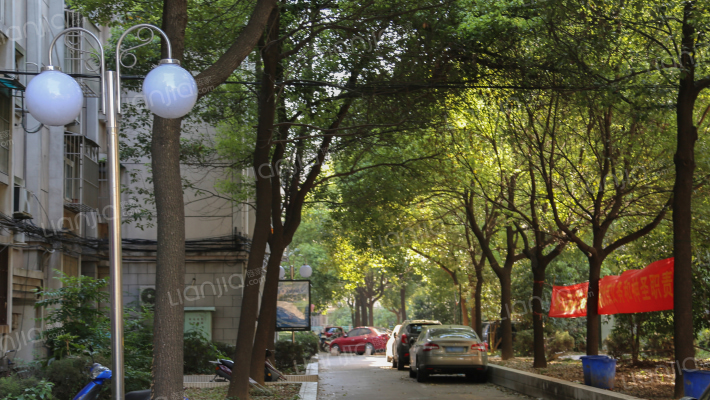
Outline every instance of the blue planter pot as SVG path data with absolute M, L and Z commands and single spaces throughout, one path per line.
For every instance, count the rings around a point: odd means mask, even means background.
M 585 385 L 591 386 L 604 389 L 613 389 L 615 380 L 615 374 L 616 360 L 607 356 L 581 356 L 583 368 L 584 380 Z
M 700 398 L 707 387 L 710 386 L 710 371 L 692 370 L 683 370 L 684 395 L 689 397 Z

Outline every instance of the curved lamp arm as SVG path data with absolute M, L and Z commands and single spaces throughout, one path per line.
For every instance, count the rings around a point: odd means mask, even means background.
M 56 43 L 59 38 L 67 33 L 75 31 L 86 33 L 94 39 L 98 45 L 100 52 L 99 56 L 100 58 L 100 78 L 102 87 L 101 108 L 102 113 L 106 113 L 105 105 L 106 103 L 105 94 L 106 92 L 104 87 L 105 83 L 104 79 L 105 65 L 104 50 L 100 40 L 94 33 L 86 29 L 78 27 L 73 27 L 65 29 L 55 36 L 51 42 L 49 48 L 49 55 L 48 59 L 49 63 L 49 67 L 44 67 L 49 70 L 54 68 L 52 61 L 52 53 Z
M 137 57 L 132 53 L 128 53 L 132 50 L 142 47 L 151 43 L 155 35 L 153 31 L 157 31 L 167 44 L 168 59 L 175 63 L 178 61 L 172 61 L 172 50 L 170 40 L 163 30 L 151 24 L 138 24 L 126 30 L 120 37 L 116 46 L 116 73 L 117 87 L 120 88 L 121 81 L 120 80 L 120 71 L 121 65 L 127 68 L 132 68 L 137 62 Z M 121 45 L 125 37 L 132 31 L 136 30 L 138 29 L 136 36 L 141 43 L 139 45 L 131 47 L 125 50 L 121 51 Z M 121 91 L 119 88 L 116 92 L 118 112 L 120 115 L 121 111 Z M 132 62 L 129 66 L 123 63 L 123 58 L 128 55 L 133 58 Z M 141 34 L 146 28 L 150 31 L 150 36 L 142 39 Z

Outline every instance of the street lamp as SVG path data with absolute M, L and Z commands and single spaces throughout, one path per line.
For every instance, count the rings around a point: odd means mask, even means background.
M 307 264 L 305 264 L 301 266 L 299 270 L 299 274 L 304 278 L 306 278 L 306 279 L 310 277 L 312 273 L 312 268 Z
M 129 69 L 138 61 L 134 54 L 128 52 L 152 42 L 156 31 L 166 41 L 168 58 L 162 60 L 146 77 L 143 83 L 143 94 L 148 108 L 157 115 L 164 118 L 178 118 L 187 114 L 193 107 L 197 99 L 197 85 L 191 74 L 180 66 L 178 60 L 173 59 L 169 38 L 161 29 L 149 24 L 140 24 L 127 29 L 118 40 L 116 47 L 116 71 L 106 70 L 103 47 L 99 39 L 91 32 L 83 28 L 68 28 L 59 33 L 51 42 L 49 48 L 49 65 L 41 69 L 41 73 L 30 81 L 26 89 L 27 108 L 31 115 L 41 123 L 50 126 L 62 126 L 72 122 L 80 113 L 83 103 L 83 93 L 77 82 L 52 64 L 52 51 L 58 38 L 70 32 L 84 32 L 95 40 L 100 50 L 100 74 L 102 91 L 101 102 L 101 112 L 105 114 L 109 146 L 108 161 L 111 212 L 109 230 L 109 258 L 111 281 L 111 336 L 113 381 L 112 386 L 112 399 L 124 399 L 123 315 L 121 245 L 119 156 L 118 136 L 121 100 L 120 68 L 122 64 Z M 121 44 L 128 33 L 137 29 L 137 38 L 143 43 L 121 52 Z M 129 65 L 123 64 L 123 58 L 127 55 L 133 57 L 133 63 Z M 141 33 L 147 28 L 151 37 L 141 39 Z

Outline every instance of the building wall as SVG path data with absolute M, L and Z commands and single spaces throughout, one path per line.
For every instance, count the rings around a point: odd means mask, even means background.
M 96 257 L 84 254 L 85 250 L 81 245 L 60 241 L 52 233 L 66 228 L 84 238 L 96 237 L 98 228 L 95 222 L 96 211 L 85 205 L 95 203 L 96 194 L 86 195 L 83 178 L 90 171 L 77 167 L 75 179 L 78 195 L 67 196 L 65 192 L 66 138 L 70 133 L 85 146 L 98 141 L 104 133 L 99 128 L 98 97 L 85 97 L 83 111 L 76 124 L 60 127 L 41 126 L 23 107 L 23 91 L 13 91 L 11 104 L 0 103 L 0 126 L 6 112 L 10 119 L 8 132 L 0 132 L 0 211 L 6 222 L 0 226 L 0 259 L 6 258 L 9 267 L 0 282 L 7 282 L 7 311 L 0 307 L 0 313 L 7 316 L 7 325 L 0 324 L 0 351 L 15 349 L 15 359 L 30 360 L 44 352 L 43 344 L 36 339 L 43 326 L 35 319 L 44 317 L 46 310 L 34 308 L 36 297 L 33 292 L 39 288 L 58 288 L 61 284 L 55 271 L 78 275 L 84 270 L 96 269 Z M 53 37 L 66 27 L 67 15 L 64 0 L 0 0 L 0 70 L 4 71 L 0 76 L 15 78 L 25 87 L 42 67 L 48 65 L 48 48 Z M 53 62 L 65 71 L 79 73 L 90 73 L 81 63 L 65 59 L 64 40 L 58 40 L 53 55 Z M 27 191 L 28 219 L 18 219 L 14 213 L 23 202 L 15 199 L 17 190 Z M 48 232 L 32 235 L 8 228 L 11 223 L 47 229 Z M 99 34 L 99 29 L 73 13 L 74 23 Z M 96 92 L 99 86 L 98 79 L 84 79 L 83 83 Z M 3 169 L 4 148 L 7 148 L 8 170 Z M 87 50 L 88 43 L 82 41 L 81 46 Z
M 67 229 L 83 238 L 107 238 L 107 226 L 102 216 L 107 194 L 106 178 L 99 166 L 98 160 L 105 159 L 108 152 L 104 118 L 99 112 L 98 79 L 77 79 L 96 94 L 86 96 L 79 123 L 61 127 L 43 127 L 23 108 L 22 91 L 15 91 L 10 101 L 0 102 L 0 127 L 3 114 L 9 117 L 7 132 L 0 132 L 0 266 L 5 262 L 7 266 L 0 277 L 0 297 L 7 291 L 7 309 L 0 308 L 8 322 L 0 325 L 0 351 L 15 349 L 17 359 L 30 360 L 44 352 L 42 343 L 35 340 L 43 327 L 36 319 L 44 317 L 46 310 L 33 308 L 37 297 L 32 292 L 38 288 L 58 288 L 61 284 L 55 271 L 73 275 L 86 275 L 99 278 L 108 277 L 108 263 L 105 255 L 92 248 L 60 240 L 52 233 Z M 48 65 L 48 48 L 53 37 L 66 27 L 80 25 L 96 34 L 106 45 L 111 30 L 94 26 L 87 19 L 67 11 L 64 0 L 0 0 L 0 71 L 0 76 L 17 73 L 17 81 L 26 86 L 42 66 Z M 235 343 L 243 292 L 236 282 L 241 280 L 246 253 L 235 251 L 220 253 L 188 254 L 185 292 L 176 294 L 176 301 L 184 307 L 213 308 L 211 333 L 214 340 Z M 253 229 L 253 212 L 249 208 L 234 206 L 231 200 L 214 196 L 216 183 L 229 177 L 228 173 L 210 167 L 182 166 L 183 176 L 198 188 L 185 191 L 186 235 L 189 240 L 240 234 L 247 236 Z M 142 287 L 155 285 L 155 254 L 126 251 L 124 257 L 124 288 L 126 305 L 136 300 Z M 97 151 L 98 193 L 90 191 L 84 179 L 89 173 L 77 164 L 84 155 L 72 161 L 67 152 L 67 140 L 77 140 Z M 151 191 L 149 159 L 127 161 L 122 164 L 122 183 L 134 189 L 142 188 Z M 68 58 L 63 40 L 58 40 L 52 61 L 66 72 L 91 74 L 84 64 Z M 139 239 L 156 240 L 156 226 L 123 225 L 123 240 Z M 20 202 L 15 201 L 15 190 L 28 192 L 29 216 L 27 220 L 12 219 Z M 24 223 L 48 230 L 38 235 L 20 234 L 9 227 Z M 74 176 L 79 195 L 67 193 L 68 164 L 81 174 Z M 185 134 L 213 138 L 215 130 L 205 126 Z M 145 196 L 137 198 L 141 205 L 152 204 Z M 226 291 L 220 291 L 218 282 L 226 282 Z M 82 41 L 81 46 L 87 50 L 90 42 Z M 128 131 L 129 141 L 138 133 Z M 7 216 L 11 222 L 3 225 L 3 216 Z M 133 101 L 130 93 L 123 101 Z M 135 181 L 130 178 L 133 173 L 140 178 Z M 132 201 L 125 195 L 122 203 Z M 192 292 L 200 289 L 198 297 Z M 2 166 L 6 158 L 7 168 Z

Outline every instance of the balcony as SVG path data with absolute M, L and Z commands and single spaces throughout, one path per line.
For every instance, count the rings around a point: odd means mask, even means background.
M 96 211 L 99 206 L 99 164 L 98 160 L 99 146 L 84 136 L 65 131 L 64 142 L 64 186 L 65 208 L 75 213 L 90 212 Z

